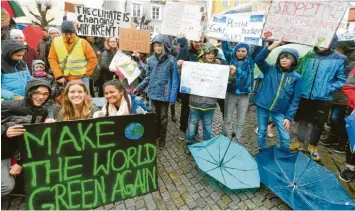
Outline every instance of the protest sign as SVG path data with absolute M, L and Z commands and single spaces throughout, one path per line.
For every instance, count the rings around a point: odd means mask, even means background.
M 80 210 L 89 209 L 158 190 L 156 156 L 155 113 L 146 114 L 108 117 L 76 121 L 67 121 L 43 124 L 25 125 L 26 131 L 23 137 L 23 141 L 20 145 L 20 151 L 24 161 L 23 167 L 25 175 L 27 207 L 28 210 Z
M 146 25 L 142 25 L 136 24 L 135 27 L 137 29 L 143 30 L 147 30 L 151 32 L 152 34 L 154 31 L 154 27 L 152 26 Z
M 121 28 L 119 34 L 119 46 L 120 50 L 127 51 L 136 51 L 142 53 L 150 53 L 150 41 L 151 39 L 150 32 L 146 30 L 139 30 L 132 28 Z
M 73 13 L 75 13 L 75 7 L 78 6 L 86 6 L 82 4 L 78 4 L 67 2 L 65 2 L 65 11 Z
M 179 36 L 183 35 L 190 40 L 194 40 L 198 41 L 202 35 L 203 29 L 201 23 L 203 11 L 203 8 L 199 6 L 183 4 L 182 2 L 167 2 L 165 7 L 164 18 L 162 22 L 161 33 L 166 35 Z
M 225 99 L 226 93 L 229 74 L 229 66 L 225 65 L 209 64 L 194 62 L 190 62 L 184 61 L 182 68 L 181 79 L 180 92 L 190 94 L 207 97 L 211 97 L 216 98 Z
M 76 6 L 76 10 L 75 10 L 77 18 L 77 22 L 79 23 L 78 28 L 78 35 L 88 36 L 105 37 L 118 37 L 120 28 L 129 28 L 131 20 L 130 13 L 127 13 L 119 11 L 112 11 L 94 8 L 84 7 L 80 6 Z
M 244 42 L 255 45 L 262 46 L 262 40 L 260 37 L 264 22 L 264 17 L 263 13 L 257 12 L 252 13 L 242 13 L 222 15 L 213 15 L 211 20 L 207 28 L 208 37 L 220 40 L 236 42 Z
M 121 50 L 117 51 L 112 61 L 111 62 L 109 67 L 110 71 L 115 72 L 115 74 L 118 70 L 127 80 L 129 85 L 141 74 L 141 70 L 139 70 L 139 69 L 136 62 L 134 61 L 128 56 L 121 51 L 119 51 Z
M 279 40 L 281 37 L 285 41 L 298 43 L 307 45 L 323 47 L 329 47 L 334 36 L 347 8 L 348 4 L 343 1 L 335 0 L 333 1 L 272 1 L 270 8 L 262 33 L 262 37 L 274 40 Z

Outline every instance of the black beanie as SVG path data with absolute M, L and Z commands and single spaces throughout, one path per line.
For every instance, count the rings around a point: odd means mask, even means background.
M 76 31 L 74 25 L 71 21 L 64 21 L 61 26 L 61 29 L 62 33 L 76 33 Z

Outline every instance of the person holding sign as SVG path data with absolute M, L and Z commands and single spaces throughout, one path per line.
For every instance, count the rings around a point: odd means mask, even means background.
M 299 55 L 296 49 L 286 48 L 281 51 L 277 59 L 277 63 L 272 65 L 267 63 L 266 59 L 273 49 L 281 45 L 282 41 L 274 41 L 272 45 L 262 50 L 255 58 L 255 62 L 264 75 L 263 81 L 260 89 L 257 94 L 256 100 L 257 110 L 258 132 L 258 142 L 259 150 L 263 150 L 267 149 L 266 136 L 268 126 L 269 116 L 271 115 L 273 122 L 277 129 L 280 139 L 280 147 L 282 150 L 289 151 L 290 141 L 290 135 L 289 131 L 291 122 L 295 115 L 299 104 L 301 93 L 301 76 L 296 71 L 299 61 Z
M 57 37 L 53 39 L 50 50 L 48 58 L 49 63 L 54 76 L 58 82 L 64 85 L 66 81 L 81 79 L 89 89 L 89 81 L 88 77 L 90 77 L 94 70 L 98 62 L 96 54 L 88 42 L 85 40 L 77 37 L 76 32 L 74 25 L 71 21 L 64 21 L 61 26 L 62 36 Z
M 97 109 L 94 104 L 89 94 L 88 88 L 86 86 L 81 80 L 74 80 L 69 82 L 64 90 L 63 97 L 62 106 L 61 111 L 57 119 L 59 121 L 78 120 L 92 118 L 94 113 Z
M 103 86 L 104 91 L 105 95 L 105 98 L 107 102 L 105 106 L 103 106 L 102 110 L 94 113 L 93 117 L 95 118 L 99 117 L 116 116 L 135 114 L 150 112 L 152 110 L 149 108 L 133 94 L 128 94 L 124 88 L 121 82 L 117 80 L 112 80 L 107 82 Z
M 161 150 L 165 147 L 165 143 L 167 131 L 168 121 L 168 110 L 169 104 L 175 104 L 179 85 L 179 76 L 177 68 L 177 64 L 176 60 L 172 55 L 168 54 L 168 46 L 169 44 L 165 42 L 164 36 L 158 35 L 153 38 L 152 42 L 154 51 L 154 53 L 148 60 L 147 68 L 146 77 L 133 91 L 136 95 L 143 90 L 148 86 L 148 96 L 151 101 L 153 113 L 154 111 L 157 115 L 157 122 L 156 127 L 159 143 L 158 145 Z
M 15 183 L 14 176 L 19 175 L 22 170 L 22 161 L 19 157 L 16 164 L 10 167 L 10 159 L 18 155 L 18 150 L 17 142 L 21 140 L 21 137 L 26 131 L 22 125 L 25 124 L 30 124 L 44 122 L 48 116 L 48 112 L 44 105 L 46 104 L 51 94 L 51 86 L 47 81 L 40 79 L 34 79 L 29 81 L 26 87 L 26 94 L 24 99 L 15 101 L 9 100 L 2 101 L 1 106 L 1 183 L 1 195 L 2 197 L 10 193 L 14 189 Z
M 233 51 L 231 59 L 231 64 L 237 69 L 235 74 L 231 74 L 229 79 L 230 83 L 228 84 L 227 91 L 225 106 L 224 119 L 223 131 L 224 135 L 228 137 L 230 128 L 231 121 L 235 108 L 237 108 L 237 119 L 236 136 L 236 140 L 239 141 L 243 134 L 245 118 L 249 105 L 249 97 L 253 90 L 254 70 L 255 64 L 253 60 L 250 56 L 250 48 L 248 44 L 244 43 L 240 43 L 236 45 Z
M 195 140 L 195 136 L 199 121 L 202 119 L 203 127 L 203 140 L 208 140 L 212 138 L 212 125 L 214 113 L 217 105 L 217 98 L 206 97 L 194 95 L 190 95 L 189 103 L 190 111 L 188 123 L 186 138 L 186 143 L 185 154 L 191 154 L 187 146 L 194 144 Z M 203 52 L 203 56 L 198 61 L 198 62 L 210 64 L 219 64 L 221 63 L 215 59 L 218 53 L 218 49 L 211 43 L 205 43 L 202 48 Z M 235 73 L 236 68 L 231 66 L 231 73 Z M 179 67 L 183 66 L 183 60 L 179 60 Z
M 290 147 L 291 152 L 302 149 L 305 140 L 308 133 L 308 123 L 312 123 L 313 127 L 310 137 L 310 143 L 308 147 L 312 159 L 316 161 L 320 161 L 320 157 L 317 151 L 317 146 L 323 130 L 324 125 L 328 118 L 332 97 L 335 92 L 341 89 L 346 80 L 349 69 L 349 61 L 346 57 L 335 50 L 337 45 L 338 36 L 335 36 L 330 47 L 328 48 L 314 47 L 314 51 L 309 52 L 303 57 L 299 66 L 298 71 L 302 76 L 302 86 L 300 106 L 295 119 L 299 122 L 297 136 L 297 141 L 293 142 Z

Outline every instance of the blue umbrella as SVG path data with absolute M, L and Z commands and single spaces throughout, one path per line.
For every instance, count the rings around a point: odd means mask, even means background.
M 223 184 L 230 189 L 256 188 L 260 187 L 260 181 L 258 169 L 256 161 L 254 159 L 245 148 L 236 143 L 231 141 L 226 137 L 222 135 L 219 135 L 207 141 L 205 141 L 189 146 L 189 148 L 199 168 Z
M 353 201 L 345 191 L 334 174 L 309 158 L 301 152 L 285 152 L 276 147 L 270 147 L 270 148 L 256 155 L 257 162 L 258 162 L 261 181 L 265 185 L 291 207 L 296 210 L 355 210 L 355 204 Z
M 352 153 L 354 153 L 355 151 L 355 109 L 352 113 L 352 114 L 345 118 L 346 124 L 346 130 L 348 134 L 350 148 Z

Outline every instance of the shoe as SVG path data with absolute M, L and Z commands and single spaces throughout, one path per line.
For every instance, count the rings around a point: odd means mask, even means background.
M 198 133 L 196 133 L 195 138 L 196 141 L 202 141 L 203 140 L 202 135 L 201 135 Z
M 303 143 L 297 140 L 295 141 L 294 142 L 290 144 L 290 151 L 295 151 L 304 149 L 303 148 Z
M 159 149 L 161 150 L 165 148 L 165 140 L 160 140 L 158 144 Z
M 338 144 L 337 147 L 335 147 L 332 151 L 332 152 L 341 154 L 345 154 L 345 146 L 343 145 Z
M 258 126 L 255 130 L 255 134 L 258 135 Z
M 236 133 L 234 132 L 232 132 L 231 137 L 232 139 L 236 137 Z
M 172 117 L 172 122 L 176 123 L 177 122 L 177 118 L 176 117 Z
M 273 130 L 273 129 L 269 124 L 267 128 L 267 133 L 268 137 L 273 138 L 274 137 Z
M 355 171 L 349 170 L 351 169 L 347 167 L 339 174 L 339 178 L 343 181 L 347 183 L 348 183 L 353 179 L 355 178 Z
M 178 138 L 181 140 L 185 140 L 185 132 L 184 132 L 180 130 L 178 133 Z
M 309 144 L 308 149 L 310 153 L 311 157 L 312 160 L 316 161 L 320 161 L 320 157 L 317 151 L 317 146 L 316 146 Z
M 318 141 L 320 142 L 318 143 L 324 146 L 328 146 L 326 147 L 331 146 L 332 146 L 336 145 L 336 141 L 337 141 L 336 137 L 332 135 L 328 135 L 330 136 L 326 139 Z
M 191 153 L 191 151 L 189 149 L 189 145 L 186 145 L 184 152 L 186 155 L 190 155 Z

